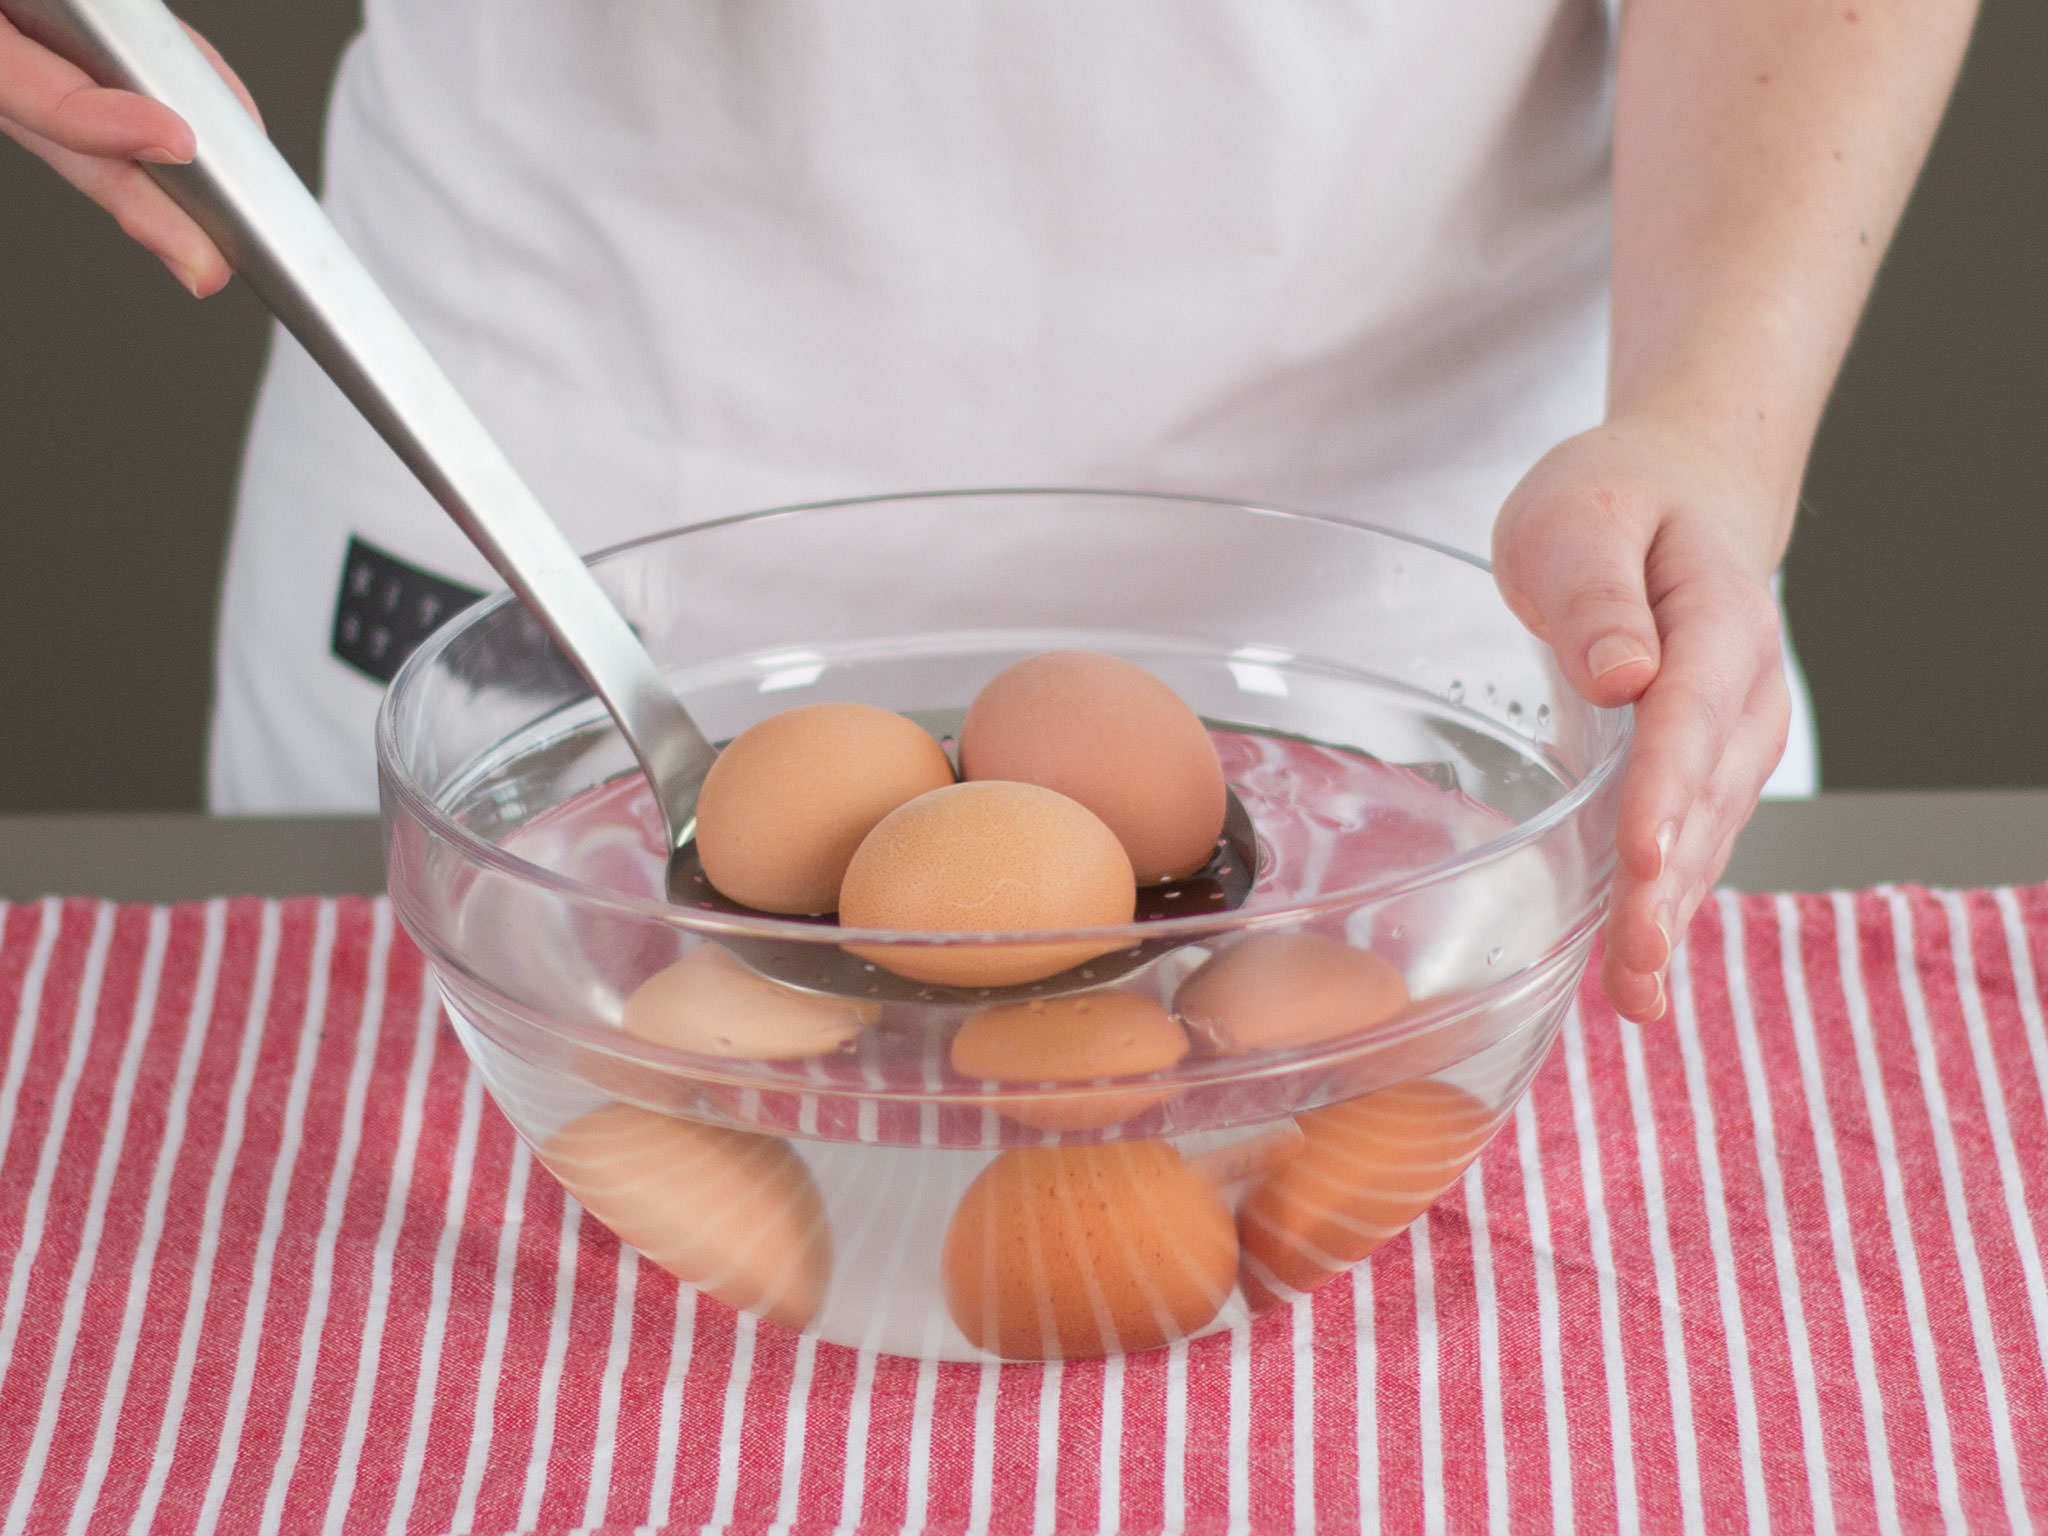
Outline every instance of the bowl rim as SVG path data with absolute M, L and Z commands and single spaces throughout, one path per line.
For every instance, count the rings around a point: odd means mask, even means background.
M 426 638 L 402 664 L 378 703 L 375 743 L 379 783 L 424 829 L 458 849 L 466 861 L 599 911 L 654 921 L 709 938 L 731 937 L 842 946 L 852 943 L 928 947 L 1118 941 L 1106 945 L 1105 954 L 1130 943 L 1291 928 L 1331 912 L 1398 898 L 1516 854 L 1551 835 L 1621 772 L 1633 740 L 1633 711 L 1587 704 L 1599 716 L 1619 717 L 1619 733 L 1610 751 L 1557 801 L 1493 837 L 1440 862 L 1373 882 L 1320 894 L 1312 900 L 1248 913 L 1242 908 L 1167 919 L 1077 928 L 937 932 L 846 927 L 792 918 L 719 913 L 597 886 L 524 859 L 462 826 L 397 770 L 396 703 L 438 654 L 469 628 L 517 600 L 509 590 L 500 590 L 467 607 Z M 1261 516 L 1371 533 L 1492 573 L 1490 562 L 1452 546 L 1370 522 L 1267 506 L 1229 497 L 1151 491 L 1049 486 L 945 489 L 831 498 L 750 511 L 638 535 L 582 557 L 593 568 L 636 549 L 699 532 L 797 514 L 904 502 L 1049 497 L 1159 501 L 1224 507 Z

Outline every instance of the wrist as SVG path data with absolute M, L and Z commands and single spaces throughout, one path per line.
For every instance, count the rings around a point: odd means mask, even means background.
M 1652 355 L 1631 359 L 1617 337 L 1609 384 L 1608 419 L 1638 422 L 1703 447 L 1747 482 L 1756 500 L 1783 508 L 1789 523 L 1839 358 L 1798 346 L 1796 337 L 1771 338 L 1782 345 L 1767 345 L 1726 331 L 1675 338 Z
M 1719 531 L 1731 555 L 1759 581 L 1775 572 L 1789 543 L 1804 465 L 1803 445 L 1794 462 L 1759 442 L 1705 402 L 1676 392 L 1645 397 L 1611 408 L 1598 433 L 1621 445 L 1641 482 L 1662 492 L 1653 498 L 1661 518 L 1683 512 L 1695 527 L 1710 525 Z

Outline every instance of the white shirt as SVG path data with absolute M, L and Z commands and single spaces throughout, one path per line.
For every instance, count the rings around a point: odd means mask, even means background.
M 754 507 L 887 491 L 1023 484 L 1190 491 L 1372 520 L 1483 554 L 1500 500 L 1543 450 L 1600 419 L 1604 392 L 1611 17 L 1599 0 L 1118 0 L 959 0 L 954 5 L 774 0 L 374 0 L 337 83 L 327 138 L 327 207 L 580 549 Z M 370 725 L 381 688 L 328 651 L 344 549 L 352 535 L 453 580 L 498 585 L 473 550 L 292 342 L 281 339 L 266 376 L 247 454 L 223 601 L 210 791 L 218 811 L 330 811 L 375 805 Z

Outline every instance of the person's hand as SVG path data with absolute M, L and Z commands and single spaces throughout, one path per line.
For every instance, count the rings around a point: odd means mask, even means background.
M 156 255 L 188 290 L 202 297 L 220 290 L 232 276 L 232 268 L 208 236 L 136 163 L 181 164 L 191 161 L 197 144 L 190 126 L 169 108 L 135 93 L 99 87 L 84 72 L 32 40 L 0 16 L 0 130 L 45 161 L 76 188 L 109 212 L 128 235 Z M 190 35 L 260 124 L 261 118 L 246 88 L 207 41 L 187 27 Z
M 1622 418 L 1562 443 L 1539 462 L 1510 495 L 1496 523 L 1493 547 L 1496 580 L 1507 602 L 1532 632 L 1551 646 L 1568 681 L 1587 699 L 1604 706 L 1635 705 L 1635 737 L 1622 782 L 1617 831 L 1619 862 L 1604 937 L 1603 985 L 1622 1015 L 1647 1023 L 1666 1012 L 1665 974 L 1674 944 L 1717 879 L 1784 746 L 1790 718 L 1776 607 L 1769 588 L 1792 513 L 1730 463 L 1662 424 Z

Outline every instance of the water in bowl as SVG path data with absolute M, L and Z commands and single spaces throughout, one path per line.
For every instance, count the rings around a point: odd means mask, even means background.
M 655 923 L 569 913 L 548 933 L 543 909 L 507 906 L 488 880 L 468 891 L 461 924 L 468 953 L 497 952 L 483 973 L 522 973 L 506 952 L 521 951 L 532 983 L 523 1011 L 565 1026 L 578 1047 L 534 1051 L 500 1000 L 444 974 L 451 1010 L 498 1101 L 534 1148 L 612 1099 L 744 1132 L 793 1148 L 830 1232 L 830 1280 L 806 1325 L 829 1340 L 929 1358 L 985 1358 L 948 1311 L 940 1255 L 964 1192 L 1005 1150 L 1053 1144 L 1159 1140 L 1208 1165 L 1230 1144 L 1256 1145 L 1301 1112 L 1433 1077 L 1503 1115 L 1524 1086 L 1585 951 L 1583 932 L 1558 945 L 1553 854 L 1528 848 L 1455 889 L 1426 888 L 1380 901 L 1348 902 L 1343 894 L 1433 869 L 1503 838 L 1533 794 L 1554 798 L 1565 786 L 1534 754 L 1495 754 L 1508 773 L 1475 769 L 1471 740 L 1497 744 L 1499 735 L 1466 727 L 1449 758 L 1400 766 L 1367 753 L 1268 730 L 1214 726 L 1211 738 L 1260 835 L 1257 877 L 1241 916 L 1314 907 L 1310 928 L 1388 957 L 1408 978 L 1414 1007 L 1367 1038 L 1261 1061 L 1255 1073 L 1197 1041 L 1162 1089 L 1132 1098 L 1129 1080 L 1079 1091 L 1124 1093 L 1139 1109 L 1120 1123 L 1079 1132 L 1042 1130 L 1003 1113 L 1005 1090 L 959 1077 L 947 1047 L 971 1006 L 893 1002 L 855 1041 L 826 1057 L 774 1062 L 692 1059 L 638 1045 L 616 1029 L 627 993 L 699 939 Z M 622 772 L 520 819 L 503 786 L 546 782 L 533 763 L 500 765 L 487 815 L 503 819 L 502 850 L 563 877 L 627 897 L 661 900 L 667 875 L 660 823 L 644 781 Z M 1120 984 L 1171 1006 L 1176 987 L 1231 936 L 1204 936 Z M 1225 1328 L 1245 1316 L 1245 1292 L 1238 1290 L 1190 1334 Z M 1225 1201 L 1241 1201 L 1255 1180 L 1218 1189 Z M 1475 776 L 1502 808 L 1464 790 Z M 533 755 L 564 757 L 560 735 Z

